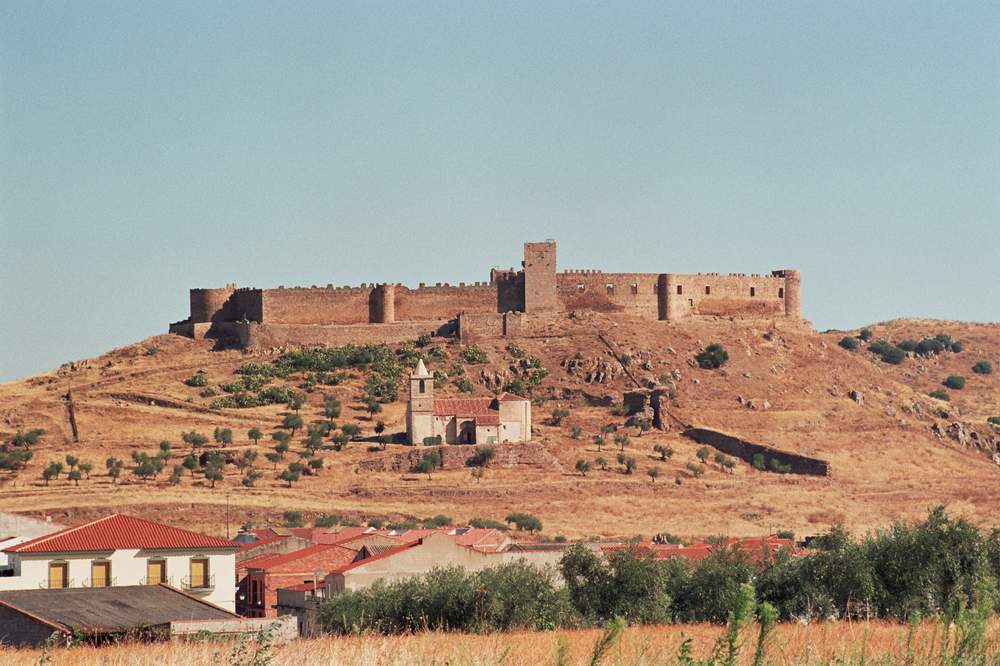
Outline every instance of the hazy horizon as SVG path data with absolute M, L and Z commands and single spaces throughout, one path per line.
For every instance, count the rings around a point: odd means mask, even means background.
M 967 2 L 937 7 L 902 3 L 740 6 L 633 3 L 587 6 L 563 2 L 427 6 L 307 3 L 288 8 L 261 3 L 226 6 L 190 2 L 163 6 L 0 3 L 0 313 L 0 382 L 44 371 L 155 335 L 188 315 L 188 288 L 238 285 L 259 287 L 400 282 L 407 284 L 488 280 L 490 266 L 518 266 L 524 240 L 557 239 L 560 269 L 596 268 L 604 271 L 762 273 L 785 267 L 802 270 L 802 312 L 818 329 L 847 328 L 899 318 L 1000 322 L 1000 288 L 995 272 L 1000 220 L 1000 4 Z

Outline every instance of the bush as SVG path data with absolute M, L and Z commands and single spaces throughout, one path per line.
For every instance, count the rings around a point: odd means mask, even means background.
M 469 460 L 468 465 L 476 467 L 484 467 L 496 457 L 496 448 L 488 446 L 477 450 Z
M 873 331 L 869 328 L 864 328 L 859 331 L 858 338 L 861 340 L 866 342 L 873 337 Z
M 988 361 L 978 361 L 972 368 L 972 371 L 977 374 L 987 375 L 993 373 L 993 368 L 992 364 Z
M 304 525 L 303 517 L 301 511 L 283 511 L 283 526 L 287 528 L 298 528 Z
M 948 376 L 942 383 L 945 387 L 957 390 L 963 389 L 966 383 L 966 378 L 963 376 L 957 375 Z
M 905 339 L 897 344 L 897 346 L 907 352 L 916 352 L 919 344 L 917 341 L 910 339 Z
M 721 344 L 715 343 L 709 345 L 695 357 L 699 367 L 707 369 L 717 369 L 727 362 L 729 357 L 728 353 Z
M 462 357 L 466 363 L 473 364 L 484 364 L 488 362 L 488 357 L 485 351 L 476 345 L 470 345 L 463 350 Z
M 945 390 L 941 389 L 937 389 L 930 392 L 929 396 L 939 400 L 946 401 L 950 401 L 950 396 Z
M 208 375 L 203 371 L 199 371 L 184 381 L 185 384 L 191 387 L 195 387 L 202 388 L 208 386 Z
M 509 524 L 513 524 L 519 530 L 531 532 L 542 532 L 542 524 L 540 520 L 532 514 L 518 513 L 513 513 L 506 516 L 505 521 Z
M 849 337 L 845 337 L 840 340 L 839 344 L 842 348 L 853 351 L 860 347 L 860 343 L 857 338 Z
M 450 526 L 454 523 L 452 517 L 442 514 L 438 514 L 438 515 L 424 519 L 423 522 L 423 527 L 426 529 L 431 529 Z
M 1000 426 L 1000 416 L 992 416 L 987 418 L 987 422 L 991 424 Z
M 906 358 L 906 352 L 897 347 L 891 347 L 881 355 L 882 360 L 887 363 L 897 365 L 901 364 Z
M 438 568 L 424 575 L 391 582 L 379 581 L 366 589 L 341 593 L 322 604 L 319 621 L 328 632 L 354 635 L 361 632 L 372 631 L 388 634 L 397 634 L 420 630 L 443 631 L 496 632 L 519 630 L 537 631 L 573 625 L 575 616 L 566 591 L 560 588 L 550 572 L 520 561 L 500 565 L 469 573 L 460 567 Z
M 483 528 L 494 529 L 506 532 L 509 528 L 507 524 L 499 521 L 475 517 L 469 520 L 469 524 L 471 527 L 483 529 Z
M 469 393 L 473 392 L 474 388 L 473 384 L 468 378 L 463 376 L 456 379 L 454 383 L 457 388 L 462 392 Z
M 335 514 L 325 514 L 315 519 L 313 523 L 315 527 L 327 528 L 335 526 L 340 522 L 339 516 Z

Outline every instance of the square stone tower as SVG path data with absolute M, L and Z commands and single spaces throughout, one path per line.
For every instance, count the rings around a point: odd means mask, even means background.
M 408 441 L 412 444 L 421 444 L 425 438 L 434 436 L 434 420 L 433 375 L 429 373 L 422 359 L 420 359 L 414 371 L 409 378 L 409 397 L 407 405 L 406 417 Z
M 526 313 L 555 310 L 558 306 L 556 284 L 556 243 L 552 239 L 541 242 L 524 244 L 524 309 Z

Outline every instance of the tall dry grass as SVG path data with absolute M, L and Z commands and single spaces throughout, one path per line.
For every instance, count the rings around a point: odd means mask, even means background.
M 272 664 L 310 665 L 315 664 L 375 666 L 423 664 L 534 666 L 554 664 L 561 651 L 566 657 L 564 663 L 587 664 L 601 629 L 480 635 L 433 632 L 391 637 L 374 635 L 302 639 L 274 647 Z M 834 622 L 806 625 L 784 624 L 777 627 L 768 644 L 766 663 L 783 665 L 856 664 L 939 664 L 944 627 L 938 622 L 928 621 L 915 628 L 911 637 L 909 626 L 885 622 Z M 60 666 L 185 666 L 230 664 L 236 642 L 175 642 L 91 647 L 58 648 L 51 651 L 0 649 L 0 665 L 9 666 L 50 663 Z M 609 665 L 646 666 L 677 663 L 678 650 L 686 637 L 693 640 L 693 658 L 707 658 L 725 627 L 700 624 L 628 628 L 602 661 Z M 1000 663 L 999 622 L 990 623 L 987 641 L 988 663 Z M 744 634 L 739 664 L 751 664 L 754 646 L 752 630 Z M 912 659 L 907 661 L 908 643 L 912 645 Z

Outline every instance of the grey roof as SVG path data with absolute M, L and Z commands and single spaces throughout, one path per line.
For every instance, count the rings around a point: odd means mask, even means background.
M 174 621 L 193 620 L 224 620 L 239 617 L 230 612 L 165 585 L 147 585 L 97 588 L 36 589 L 4 591 L 0 593 L 0 604 L 6 605 L 49 623 L 87 632 L 122 631 L 141 626 L 163 625 Z

